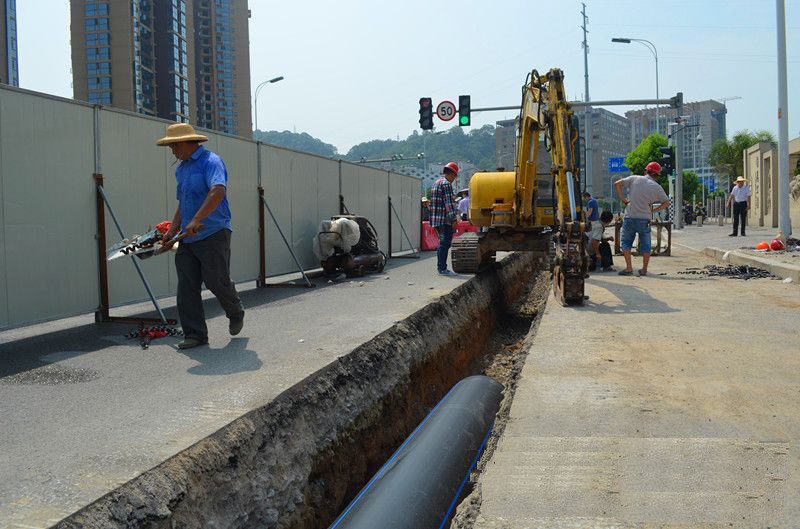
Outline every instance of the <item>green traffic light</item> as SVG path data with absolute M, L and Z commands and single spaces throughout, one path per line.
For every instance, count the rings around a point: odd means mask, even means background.
M 461 116 L 460 119 L 460 124 L 463 125 L 469 125 L 470 118 L 467 116 Z

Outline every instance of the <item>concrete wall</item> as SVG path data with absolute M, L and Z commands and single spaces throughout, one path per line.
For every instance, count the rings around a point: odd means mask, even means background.
M 113 109 L 102 108 L 17 89 L 0 87 L 0 329 L 95 311 L 99 304 L 98 256 L 95 236 L 97 232 L 93 172 L 104 175 L 104 187 L 127 237 L 144 231 L 150 226 L 171 217 L 177 207 L 174 170 L 176 166 L 169 149 L 154 145 L 170 122 Z M 252 280 L 259 275 L 259 185 L 264 186 L 266 199 L 305 270 L 319 267 L 310 244 L 320 221 L 339 213 L 339 194 L 351 212 L 368 217 L 378 231 L 380 247 L 387 252 L 389 225 L 388 199 L 389 195 L 415 247 L 420 239 L 420 179 L 412 177 L 263 144 L 224 134 L 203 131 L 209 138 L 206 146 L 224 159 L 229 174 L 228 197 L 233 217 L 231 276 L 237 282 Z M 110 304 L 115 306 L 148 298 L 132 264 L 125 258 L 108 263 Z M 297 270 L 272 218 L 265 212 L 267 276 L 277 276 Z M 157 297 L 174 294 L 177 284 L 172 257 L 160 257 L 139 262 Z M 392 251 L 410 250 L 401 233 L 399 221 L 392 217 Z M 107 247 L 120 239 L 110 212 L 106 211 Z
M 749 225 L 779 228 L 779 191 L 778 150 L 767 143 L 760 143 L 743 151 L 744 175 L 752 191 L 751 208 L 748 213 L 748 221 Z M 790 215 L 795 236 L 800 230 L 800 198 L 796 198 L 790 195 Z M 789 142 L 790 174 L 793 175 L 800 155 L 800 137 Z

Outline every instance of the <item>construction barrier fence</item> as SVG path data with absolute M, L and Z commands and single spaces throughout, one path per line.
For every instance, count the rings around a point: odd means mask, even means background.
M 104 188 L 127 237 L 141 232 L 163 220 L 171 220 L 177 206 L 175 178 L 176 161 L 168 148 L 156 146 L 154 141 L 164 135 L 168 121 L 5 86 L 0 87 L 0 329 L 93 312 L 99 307 L 100 289 L 95 174 L 102 175 Z M 233 218 L 231 274 L 235 282 L 253 281 L 260 276 L 259 186 L 264 188 L 264 194 L 304 270 L 319 268 L 311 243 L 321 220 L 339 214 L 342 201 L 351 213 L 368 217 L 378 232 L 380 246 L 386 250 L 392 221 L 392 253 L 412 250 L 401 233 L 399 221 L 388 216 L 389 197 L 412 241 L 419 241 L 421 184 L 419 178 L 268 145 L 243 138 L 200 129 L 210 139 L 204 146 L 222 156 L 228 171 L 227 195 Z M 148 299 L 134 267 L 124 258 L 108 263 L 108 289 L 110 305 L 118 306 Z M 267 277 L 298 271 L 271 218 L 267 216 L 264 226 Z M 168 256 L 139 261 L 142 269 L 157 297 L 174 295 L 178 284 L 172 258 Z M 106 209 L 106 241 L 109 246 L 120 239 L 109 213 Z

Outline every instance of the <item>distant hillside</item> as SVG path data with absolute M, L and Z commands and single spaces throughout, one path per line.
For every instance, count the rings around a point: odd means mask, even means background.
M 254 132 L 254 139 L 273 145 L 289 148 L 300 151 L 319 155 L 327 157 L 339 157 L 338 152 L 335 146 L 326 143 L 306 133 L 296 133 L 286 130 L 281 132 L 275 131 L 259 131 Z
M 296 133 L 289 131 L 255 131 L 254 138 L 262 142 L 328 157 L 357 161 L 363 158 L 368 159 L 389 158 L 400 153 L 406 159 L 413 159 L 420 153 L 427 151 L 427 159 L 429 163 L 443 163 L 451 161 L 472 163 L 481 170 L 492 170 L 496 168 L 494 126 L 486 125 L 480 128 L 469 130 L 466 134 L 462 127 L 456 126 L 440 133 L 427 132 L 423 135 L 420 131 L 415 130 L 405 140 L 371 140 L 353 146 L 345 156 L 340 155 L 336 147 L 306 133 Z
M 421 132 L 416 130 L 404 140 L 373 140 L 353 146 L 343 159 L 356 161 L 362 158 L 371 159 L 388 158 L 399 153 L 406 159 L 414 158 L 418 154 L 426 151 L 428 163 L 456 161 L 471 162 L 482 170 L 493 170 L 496 166 L 494 126 L 486 125 L 480 128 L 470 130 L 466 135 L 462 127 L 453 127 L 442 133 L 425 133 L 426 139 Z

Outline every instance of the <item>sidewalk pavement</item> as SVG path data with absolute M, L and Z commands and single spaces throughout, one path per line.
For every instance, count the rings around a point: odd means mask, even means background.
M 720 226 L 715 223 L 707 222 L 701 228 L 695 224 L 687 225 L 681 230 L 672 229 L 673 244 L 677 243 L 697 251 L 701 251 L 707 247 L 714 247 L 726 250 L 737 250 L 743 247 L 754 248 L 758 242 L 765 241 L 769 242 L 777 236 L 778 228 L 747 227 L 747 236 L 728 237 L 733 232 L 730 224 Z
M 752 249 L 759 243 L 764 241 L 769 243 L 776 237 L 778 230 L 774 228 L 747 228 L 747 237 L 728 237 L 728 227 L 707 224 L 702 227 L 692 226 L 687 226 L 682 230 L 673 230 L 673 245 L 678 244 L 716 259 L 735 265 L 746 265 L 764 269 L 781 278 L 790 279 L 795 282 L 800 282 L 800 251 L 771 252 L 759 252 Z
M 253 284 L 238 286 L 247 310 L 244 329 L 238 337 L 228 336 L 228 322 L 215 299 L 205 296 L 211 344 L 182 352 L 175 347 L 180 338 L 161 338 L 143 351 L 135 341 L 123 337 L 133 326 L 91 323 L 91 316 L 0 333 L 0 415 L 4 424 L 0 436 L 0 527 L 47 527 L 191 445 L 245 413 L 274 399 L 277 395 L 467 280 L 470 276 L 443 277 L 436 274 L 435 254 L 427 253 L 419 261 L 391 260 L 385 272 L 333 285 L 319 277 L 316 289 L 255 289 Z M 144 304 L 136 307 L 113 309 L 118 316 L 151 309 Z M 175 318 L 174 300 L 164 300 L 167 316 Z
M 615 274 L 593 274 L 587 281 L 588 302 L 584 307 L 563 307 L 550 298 L 521 375 L 504 434 L 480 478 L 482 502 L 474 529 L 501 528 L 639 529 L 672 528 L 795 528 L 800 516 L 800 362 L 797 323 L 800 316 L 800 286 L 773 280 L 737 281 L 711 277 L 678 275 L 678 271 L 710 263 L 707 258 L 678 246 L 673 257 L 654 257 L 648 277 L 622 277 Z

